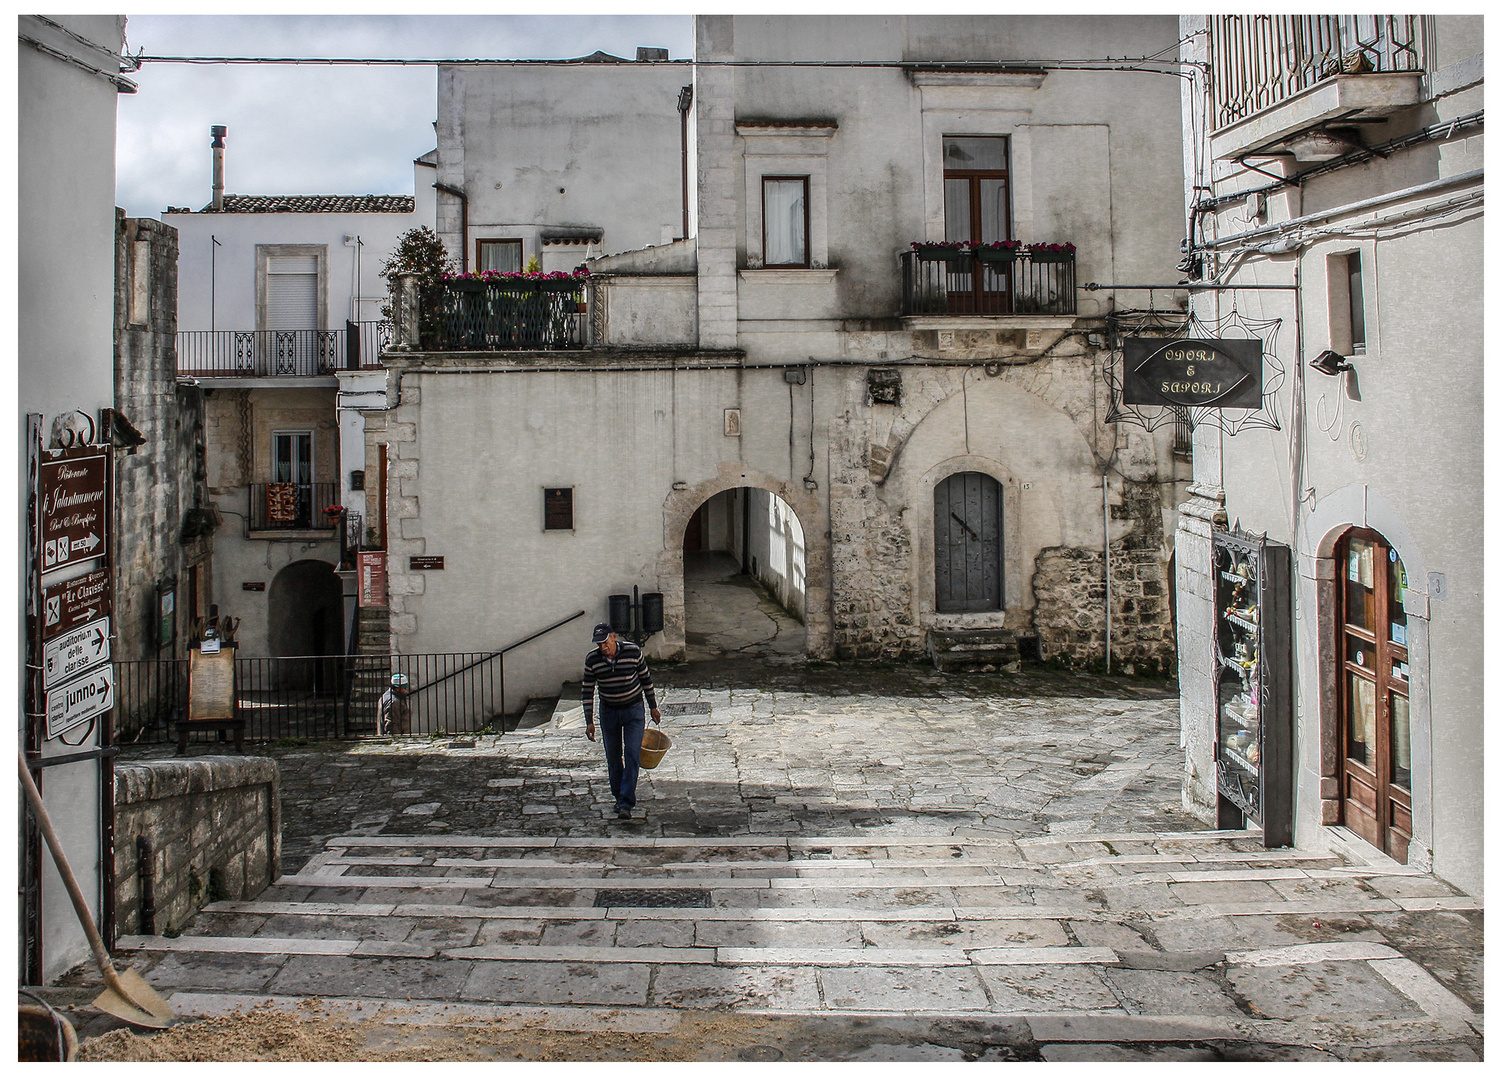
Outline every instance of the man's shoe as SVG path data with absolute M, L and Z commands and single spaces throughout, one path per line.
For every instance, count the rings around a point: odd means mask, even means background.
M 631 811 L 629 807 L 623 806 L 618 806 L 616 809 L 617 817 L 623 819 L 629 819 L 631 816 Z

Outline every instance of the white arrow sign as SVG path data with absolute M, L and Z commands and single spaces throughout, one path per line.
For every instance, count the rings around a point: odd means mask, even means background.
M 77 679 L 46 692 L 47 738 L 52 739 L 112 708 L 114 703 L 115 685 L 113 665 L 107 664 Z
M 90 532 L 87 536 L 80 538 L 76 538 L 72 540 L 72 551 L 79 551 L 90 552 L 101 543 L 99 536 Z
M 78 627 L 43 644 L 44 687 L 49 689 L 59 683 L 110 659 L 109 617 L 105 617 Z

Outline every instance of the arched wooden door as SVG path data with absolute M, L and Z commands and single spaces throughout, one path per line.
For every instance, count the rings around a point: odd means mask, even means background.
M 937 484 L 934 491 L 936 584 L 936 611 L 941 613 L 1001 610 L 1004 606 L 1002 564 L 1002 497 L 1000 484 L 992 477 L 975 471 L 951 475 Z
M 1381 535 L 1367 530 L 1353 530 L 1344 537 L 1339 548 L 1339 655 L 1338 702 L 1343 723 L 1341 792 L 1344 824 L 1398 861 L 1406 862 L 1412 827 L 1408 638 L 1402 591 L 1408 584 L 1402 561 Z

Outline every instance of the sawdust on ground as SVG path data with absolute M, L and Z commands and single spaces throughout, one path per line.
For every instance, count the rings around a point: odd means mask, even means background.
M 82 1042 L 77 1061 L 194 1062 L 266 1061 L 466 1061 L 489 1060 L 562 1061 L 680 1061 L 757 1059 L 768 1041 L 767 1020 L 728 1013 L 688 1013 L 671 1034 L 626 1032 L 549 1030 L 541 1019 L 502 1025 L 474 1016 L 459 1016 L 441 1025 L 404 1024 L 399 1021 L 349 1021 L 329 1012 L 318 998 L 309 998 L 292 1011 L 269 1004 L 140 1036 L 125 1028 Z

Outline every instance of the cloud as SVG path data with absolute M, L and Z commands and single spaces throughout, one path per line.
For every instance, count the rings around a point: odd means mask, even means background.
M 227 124 L 226 190 L 238 194 L 397 194 L 413 192 L 412 160 L 435 146 L 436 75 L 433 67 L 146 64 L 134 76 L 139 93 L 119 97 L 117 136 L 117 201 L 131 216 L 154 217 L 169 205 L 201 208 L 211 197 L 210 125 Z M 693 44 L 689 16 L 132 16 L 127 28 L 130 49 L 154 55 L 459 58 L 559 58 L 585 55 L 598 49 L 631 58 L 639 45 L 667 47 L 673 57 L 689 56 Z

